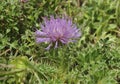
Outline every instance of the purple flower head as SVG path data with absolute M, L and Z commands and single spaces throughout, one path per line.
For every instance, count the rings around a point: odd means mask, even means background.
M 35 33 L 36 37 L 36 42 L 38 43 L 47 42 L 51 44 L 45 49 L 49 49 L 52 45 L 56 48 L 57 48 L 59 44 L 67 44 L 67 43 L 76 41 L 76 39 L 78 39 L 81 35 L 80 31 L 78 30 L 80 29 L 77 29 L 76 25 L 72 23 L 73 22 L 69 19 L 64 17 L 65 18 L 58 18 L 60 17 L 55 18 L 52 16 L 51 15 L 50 19 L 44 18 L 44 22 L 45 23 L 41 24 L 41 30 L 37 30 Z

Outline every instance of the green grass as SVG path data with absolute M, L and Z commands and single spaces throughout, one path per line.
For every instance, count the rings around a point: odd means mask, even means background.
M 5 0 L 0 2 L 0 59 L 0 84 L 120 84 L 120 1 L 118 0 L 65 0 L 30 0 L 26 3 L 20 3 L 19 0 Z M 71 18 L 81 31 L 82 35 L 80 39 L 75 43 L 71 43 L 67 45 L 60 47 L 56 49 L 51 49 L 47 51 L 44 48 L 49 45 L 45 43 L 37 44 L 35 42 L 35 38 L 34 34 L 35 30 L 40 28 L 39 24 L 43 22 L 43 17 L 51 16 L 49 15 L 57 16 L 61 16 L 65 15 Z

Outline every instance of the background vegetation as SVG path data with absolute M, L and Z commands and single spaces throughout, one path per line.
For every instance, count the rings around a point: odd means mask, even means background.
M 0 0 L 0 84 L 120 84 L 120 0 L 28 0 L 28 2 L 24 3 L 19 0 Z M 47 51 L 43 49 L 48 45 L 44 43 L 38 44 L 35 43 L 34 34 L 35 30 L 40 28 L 40 23 L 42 23 L 44 17 L 49 17 L 50 15 L 59 16 L 65 15 L 70 17 L 77 26 L 81 29 L 82 35 L 78 42 L 69 44 L 60 48 L 56 49 L 52 49 Z

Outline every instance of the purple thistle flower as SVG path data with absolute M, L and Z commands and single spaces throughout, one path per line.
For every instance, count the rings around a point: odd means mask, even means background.
M 56 48 L 59 46 L 57 45 L 61 43 L 63 44 L 67 44 L 67 43 L 76 41 L 76 39 L 78 39 L 81 35 L 80 31 L 77 28 L 75 24 L 73 24 L 71 20 L 66 18 L 58 18 L 60 17 L 55 18 L 52 16 L 51 15 L 50 19 L 44 18 L 44 22 L 45 23 L 41 24 L 41 30 L 37 30 L 35 33 L 36 37 L 36 42 L 38 43 L 47 42 L 51 44 L 45 49 L 49 49 L 53 44 L 55 47 Z

